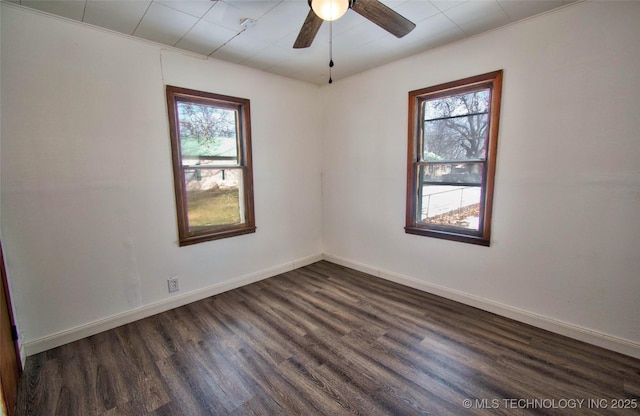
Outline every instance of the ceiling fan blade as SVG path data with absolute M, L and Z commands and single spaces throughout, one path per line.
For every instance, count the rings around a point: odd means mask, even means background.
M 293 46 L 296 49 L 301 48 L 305 48 L 310 47 L 312 43 L 323 21 L 323 20 L 314 13 L 313 10 L 310 10 L 305 21 Z
M 377 0 L 354 0 L 351 8 L 358 13 L 395 36 L 400 38 L 406 35 L 414 29 L 416 25 L 404 17 Z

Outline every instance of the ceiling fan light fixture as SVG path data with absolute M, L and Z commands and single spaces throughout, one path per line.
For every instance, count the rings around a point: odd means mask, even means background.
M 326 21 L 333 21 L 338 19 L 345 14 L 349 7 L 349 0 L 311 0 L 311 7 L 316 15 L 322 19 Z

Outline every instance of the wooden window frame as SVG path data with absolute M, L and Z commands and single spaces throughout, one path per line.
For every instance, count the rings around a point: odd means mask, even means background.
M 167 85 L 166 90 L 171 146 L 179 241 L 179 245 L 184 246 L 219 239 L 231 237 L 256 232 L 254 208 L 251 141 L 250 100 L 245 99 Z M 187 198 L 184 172 L 186 168 L 182 164 L 182 155 L 180 139 L 178 108 L 178 102 L 186 102 L 199 104 L 212 105 L 217 107 L 233 109 L 238 112 L 238 165 L 233 168 L 242 170 L 242 197 L 244 213 L 244 222 L 237 224 L 232 224 L 208 227 L 204 229 L 189 230 Z
M 491 222 L 496 164 L 503 70 L 492 72 L 409 92 L 407 180 L 406 193 L 406 233 L 488 246 L 490 245 L 491 229 Z M 419 178 L 420 166 L 425 166 L 429 163 L 423 160 L 422 152 L 423 138 L 422 102 L 435 99 L 464 93 L 468 93 L 487 88 L 490 90 L 489 117 L 486 158 L 483 165 L 484 171 L 481 187 L 479 231 L 463 230 L 457 227 L 431 225 L 417 221 L 417 216 L 419 193 Z

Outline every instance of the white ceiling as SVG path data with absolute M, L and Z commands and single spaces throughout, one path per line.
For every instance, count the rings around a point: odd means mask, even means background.
M 324 22 L 311 47 L 306 49 L 292 49 L 293 44 L 309 10 L 307 0 L 222 0 L 218 1 L 202 0 L 2 0 L 67 18 L 204 55 L 319 85 L 327 82 L 329 75 L 329 22 Z M 416 28 L 404 38 L 398 39 L 350 9 L 343 18 L 333 22 L 333 59 L 335 63 L 331 76 L 336 80 L 399 59 L 496 28 L 574 2 L 568 0 L 380 0 L 385 4 L 416 24 Z M 257 22 L 246 30 L 240 23 L 245 18 L 253 19 Z

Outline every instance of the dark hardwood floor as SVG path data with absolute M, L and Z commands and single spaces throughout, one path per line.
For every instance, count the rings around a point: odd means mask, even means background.
M 17 415 L 344 415 L 391 415 L 536 414 L 561 415 L 640 414 L 640 360 L 546 332 L 542 330 L 326 262 L 321 262 L 102 333 L 28 358 L 19 391 Z

